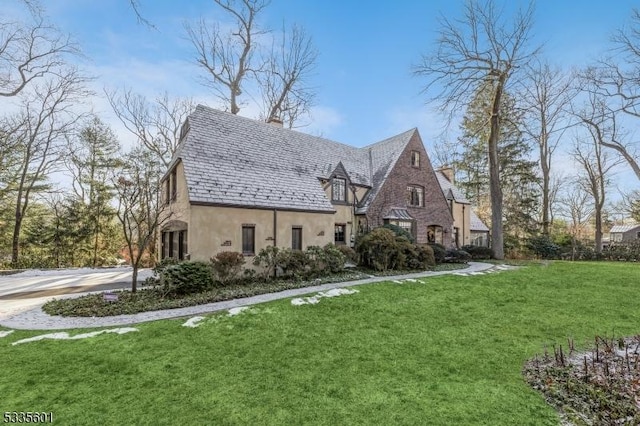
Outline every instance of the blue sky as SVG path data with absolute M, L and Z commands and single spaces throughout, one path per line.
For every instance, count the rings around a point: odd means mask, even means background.
M 397 1 L 273 0 L 262 17 L 262 25 L 276 29 L 285 24 L 302 24 L 313 38 L 320 53 L 316 70 L 311 81 L 318 94 L 310 125 L 299 130 L 356 146 L 366 145 L 415 127 L 419 129 L 428 152 L 442 132 L 444 121 L 432 105 L 426 105 L 427 96 L 420 93 L 425 81 L 412 76 L 411 66 L 434 47 L 439 15 L 454 19 L 461 16 L 463 1 L 447 0 Z M 210 89 L 198 84 L 199 69 L 193 64 L 191 47 L 184 34 L 183 23 L 201 18 L 215 19 L 221 16 L 211 0 L 139 0 L 141 12 L 157 29 L 139 24 L 128 0 L 55 0 L 43 2 L 50 20 L 78 42 L 85 56 L 80 62 L 87 73 L 96 77 L 91 85 L 97 94 L 91 101 L 93 110 L 113 128 L 124 146 L 132 146 L 136 141 L 115 118 L 103 94 L 103 89 L 129 88 L 150 98 L 166 91 L 169 95 L 194 97 L 197 101 L 216 107 L 217 101 Z M 536 5 L 534 34 L 537 42 L 545 43 L 544 55 L 551 62 L 567 68 L 584 66 L 606 50 L 611 33 L 628 21 L 634 2 L 629 0 L 600 1 L 576 0 L 539 0 Z M 249 101 L 239 114 L 255 118 L 259 110 Z M 2 0 L 9 13 L 17 6 L 19 0 Z M 560 154 L 556 160 L 560 170 L 565 168 L 568 156 Z M 505 1 L 506 7 L 526 6 L 527 2 Z
M 441 131 L 442 121 L 425 102 L 427 97 L 420 93 L 424 81 L 412 76 L 410 67 L 433 48 L 440 13 L 452 19 L 460 17 L 463 1 L 444 0 L 379 2 L 349 0 L 331 1 L 273 0 L 262 18 L 264 27 L 280 28 L 283 22 L 302 24 L 312 36 L 320 54 L 312 82 L 318 93 L 312 124 L 301 130 L 353 145 L 365 145 L 414 127 L 418 127 L 428 148 Z M 170 95 L 191 96 L 214 107 L 216 103 L 210 90 L 197 82 L 199 71 L 192 61 L 191 45 L 184 39 L 183 22 L 201 17 L 214 18 L 219 15 L 211 0 L 188 0 L 182 1 L 140 0 L 140 9 L 143 15 L 156 26 L 157 31 L 139 24 L 127 0 L 57 0 L 44 3 L 51 21 L 70 34 L 79 42 L 86 57 L 82 65 L 98 79 L 93 84 L 97 90 L 127 86 L 150 97 L 167 90 Z M 626 0 L 605 1 L 541 0 L 536 3 L 535 30 L 537 40 L 545 43 L 545 56 L 562 67 L 583 66 L 603 51 L 612 32 L 627 22 L 635 2 Z M 110 121 L 108 106 L 104 100 L 95 99 L 95 109 Z M 256 110 L 247 104 L 240 114 L 254 117 Z M 121 138 L 130 138 L 118 126 L 113 124 Z M 511 7 L 519 2 L 507 2 Z

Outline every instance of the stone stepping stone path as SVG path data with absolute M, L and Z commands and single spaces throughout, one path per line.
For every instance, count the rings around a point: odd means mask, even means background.
M 71 336 L 66 332 L 49 333 L 49 334 L 40 335 L 29 338 L 22 339 L 12 343 L 13 346 L 20 344 L 42 340 L 46 339 L 61 340 L 75 340 L 89 338 L 108 333 L 123 334 L 131 332 L 137 332 L 138 328 L 127 327 L 122 328 L 110 329 L 79 334 Z
M 354 294 L 360 292 L 354 289 L 340 288 L 336 288 L 324 292 L 320 292 L 313 296 L 300 298 L 295 298 L 291 300 L 291 305 L 297 306 L 309 304 L 316 304 L 320 302 L 320 299 L 325 298 L 336 297 L 344 295 L 349 295 Z

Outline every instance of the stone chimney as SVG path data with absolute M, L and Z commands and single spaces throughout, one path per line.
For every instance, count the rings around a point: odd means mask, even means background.
M 277 118 L 271 118 L 267 120 L 267 123 L 273 125 L 273 126 L 282 128 L 283 126 L 283 121 L 276 117 Z
M 445 166 L 440 167 L 437 171 L 441 172 L 450 183 L 454 184 L 455 182 L 454 171 L 453 167 L 445 165 Z

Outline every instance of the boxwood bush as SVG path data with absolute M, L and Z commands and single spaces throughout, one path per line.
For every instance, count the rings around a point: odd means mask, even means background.
M 208 290 L 214 287 L 214 281 L 211 267 L 209 263 L 198 261 L 184 261 L 173 265 L 169 265 L 162 269 L 160 273 L 160 284 L 164 292 L 171 295 L 184 295 L 196 293 Z

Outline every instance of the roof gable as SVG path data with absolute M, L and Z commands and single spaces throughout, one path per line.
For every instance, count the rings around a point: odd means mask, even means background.
M 362 148 L 366 153 L 371 172 L 371 183 L 372 189 L 363 201 L 357 212 L 364 213 L 380 191 L 397 162 L 399 158 L 414 135 L 419 132 L 415 128 L 395 136 Z

